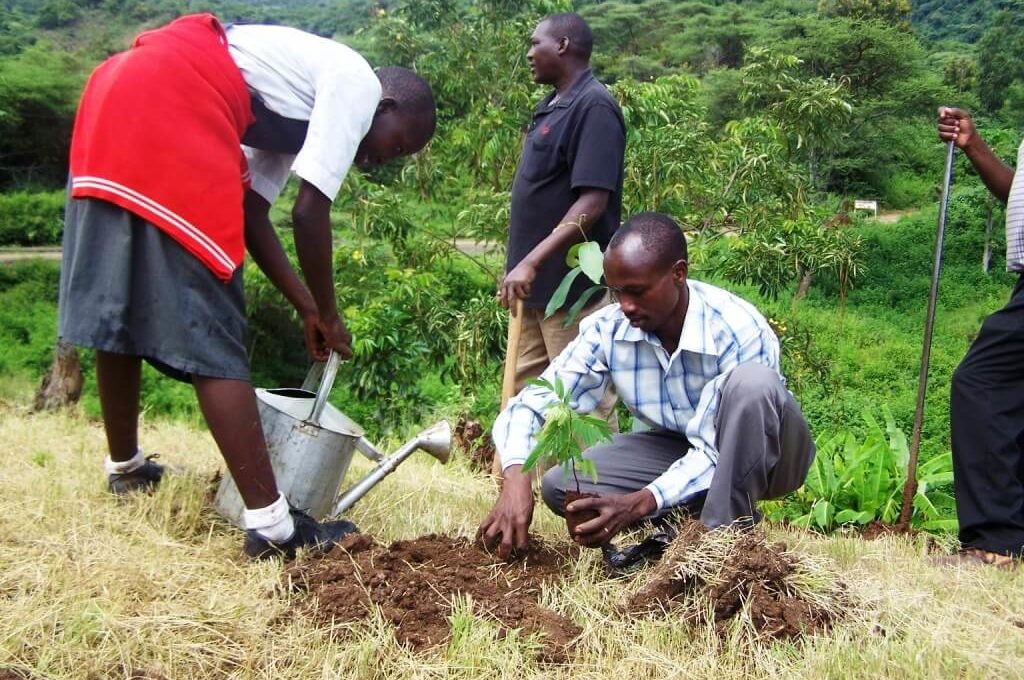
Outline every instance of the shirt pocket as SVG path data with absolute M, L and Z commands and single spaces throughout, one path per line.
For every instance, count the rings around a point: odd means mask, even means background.
M 563 164 L 561 160 L 559 150 L 555 141 L 539 136 L 527 139 L 521 163 L 521 173 L 524 179 L 533 182 L 540 181 L 558 173 Z

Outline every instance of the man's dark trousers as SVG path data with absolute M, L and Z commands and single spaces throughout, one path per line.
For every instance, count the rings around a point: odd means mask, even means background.
M 953 376 L 951 392 L 951 427 L 955 490 L 962 545 L 1000 553 L 1021 555 L 1024 544 L 1024 276 L 1015 287 L 1008 304 L 985 320 L 979 334 Z

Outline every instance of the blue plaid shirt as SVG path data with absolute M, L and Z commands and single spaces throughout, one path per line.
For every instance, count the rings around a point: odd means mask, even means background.
M 752 305 L 729 292 L 709 284 L 688 280 L 689 304 L 677 349 L 670 356 L 656 336 L 631 326 L 616 303 L 603 308 L 582 320 L 578 337 L 552 362 L 542 376 L 550 381 L 560 377 L 571 394 L 571 405 L 578 413 L 592 413 L 611 384 L 631 413 L 649 426 L 685 435 L 692 447 L 647 487 L 656 499 L 659 510 L 681 504 L 709 488 L 718 458 L 716 446 L 716 414 L 724 376 L 734 367 L 745 362 L 759 362 L 779 372 L 779 342 L 766 320 Z M 551 391 L 531 384 L 512 399 L 496 420 L 492 432 L 503 467 L 523 463 L 535 444 L 547 406 L 557 398 Z

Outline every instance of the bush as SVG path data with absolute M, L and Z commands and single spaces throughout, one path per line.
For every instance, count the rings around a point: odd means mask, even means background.
M 932 201 L 935 196 L 936 182 L 932 179 L 928 179 L 911 172 L 902 171 L 892 174 L 885 186 L 885 192 L 882 197 L 882 202 L 887 208 L 896 209 L 910 208 L 926 204 Z
M 818 451 L 804 485 L 790 496 L 787 503 L 779 508 L 775 518 L 787 517 L 796 525 L 827 532 L 846 524 L 864 525 L 877 521 L 894 524 L 900 513 L 909 453 L 906 436 L 896 425 L 887 408 L 883 408 L 885 428 L 867 411 L 862 415 L 868 427 L 867 435 L 859 437 L 848 431 L 818 438 Z M 936 531 L 956 530 L 955 502 L 949 492 L 953 477 L 951 456 L 947 452 L 924 462 L 918 468 L 918 485 L 912 506 L 912 525 L 917 528 Z
M 0 245 L 12 245 L 25 246 L 48 245 L 60 243 L 63 228 L 64 190 L 47 192 L 35 192 L 21 191 L 0 195 Z

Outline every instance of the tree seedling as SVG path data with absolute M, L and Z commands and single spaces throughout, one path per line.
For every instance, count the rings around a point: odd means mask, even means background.
M 539 464 L 549 465 L 558 464 L 562 469 L 565 480 L 571 472 L 575 481 L 576 493 L 580 493 L 578 471 L 590 476 L 596 484 L 597 472 L 594 462 L 583 457 L 583 451 L 601 442 L 611 441 L 612 435 L 607 422 L 594 416 L 577 413 L 570 405 L 571 395 L 560 378 L 556 377 L 553 384 L 545 379 L 531 380 L 529 384 L 539 386 L 552 391 L 558 398 L 545 409 L 545 423 L 537 438 L 537 442 L 521 468 L 523 472 L 527 472 Z

